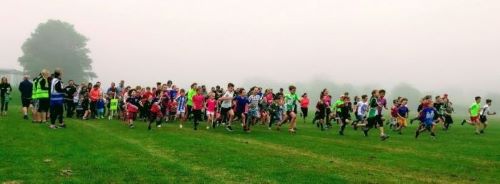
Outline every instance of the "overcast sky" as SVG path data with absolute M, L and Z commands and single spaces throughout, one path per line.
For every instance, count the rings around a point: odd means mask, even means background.
M 170 79 L 185 84 L 195 81 L 211 84 L 232 81 L 237 83 L 256 77 L 287 82 L 311 80 L 319 76 L 341 83 L 391 85 L 400 82 L 406 82 L 427 90 L 443 87 L 463 87 L 469 89 L 474 82 L 486 90 L 499 91 L 500 69 L 500 1 L 496 0 L 323 0 L 193 0 L 80 0 L 3 0 L 0 6 L 0 54 L 1 68 L 11 68 L 22 69 L 16 59 L 22 55 L 20 47 L 37 25 L 50 19 L 59 19 L 73 24 L 78 31 L 89 38 L 88 46 L 91 51 L 94 70 L 102 81 L 125 79 L 130 82 L 147 84 Z

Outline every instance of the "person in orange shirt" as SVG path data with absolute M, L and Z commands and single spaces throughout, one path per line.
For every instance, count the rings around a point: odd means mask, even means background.
M 90 99 L 90 110 L 91 114 L 90 116 L 91 118 L 95 118 L 97 114 L 96 104 L 99 99 L 101 92 L 99 85 L 95 84 L 90 91 L 89 97 Z
M 301 97 L 300 101 L 301 111 L 301 115 L 303 118 L 304 124 L 308 115 L 308 108 L 310 101 L 308 97 L 307 93 L 304 93 Z

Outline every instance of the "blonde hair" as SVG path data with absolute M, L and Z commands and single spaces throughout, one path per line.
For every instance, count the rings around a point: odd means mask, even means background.
M 50 74 L 48 70 L 46 69 L 42 69 L 41 73 L 43 77 L 47 77 L 51 75 Z

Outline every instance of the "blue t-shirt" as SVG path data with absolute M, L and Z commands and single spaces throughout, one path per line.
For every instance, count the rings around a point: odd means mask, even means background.
M 409 111 L 408 107 L 404 106 L 402 106 L 398 108 L 398 112 L 400 116 L 405 117 Z
M 427 107 L 422 110 L 422 122 L 423 122 L 427 125 L 431 125 L 433 123 L 435 114 L 435 109 L 430 107 Z
M 177 99 L 178 106 L 177 109 L 179 111 L 183 111 L 185 110 L 186 100 L 187 102 L 186 96 L 179 96 Z
M 177 91 L 175 90 L 170 90 L 169 93 L 169 95 L 171 99 L 175 99 L 175 98 L 177 95 Z
M 250 102 L 247 97 L 243 96 L 238 96 L 235 98 L 236 102 L 236 111 L 242 113 L 240 112 L 244 112 L 245 110 L 246 105 L 250 103 Z
M 99 109 L 104 109 L 105 105 L 104 100 L 100 99 L 96 102 L 96 108 Z

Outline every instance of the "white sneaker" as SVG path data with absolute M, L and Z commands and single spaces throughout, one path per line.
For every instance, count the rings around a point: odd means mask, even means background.
M 207 130 L 211 128 L 209 127 L 208 125 L 206 128 Z
M 179 124 L 179 128 L 183 128 L 182 123 L 180 126 Z
M 161 125 L 157 125 L 157 128 L 161 128 Z

